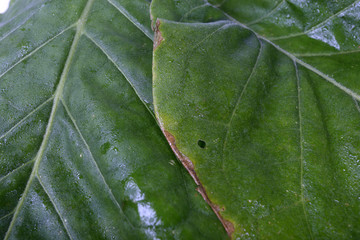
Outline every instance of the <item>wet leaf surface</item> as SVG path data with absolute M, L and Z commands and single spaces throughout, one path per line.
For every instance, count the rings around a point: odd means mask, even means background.
M 196 186 L 171 151 L 154 118 L 152 110 L 151 67 L 153 36 L 150 26 L 149 1 L 141 0 L 102 0 L 50 1 L 29 0 L 14 1 L 6 14 L 1 17 L 0 28 L 0 236 L 7 239 L 226 239 L 226 232 L 210 208 L 195 190 Z

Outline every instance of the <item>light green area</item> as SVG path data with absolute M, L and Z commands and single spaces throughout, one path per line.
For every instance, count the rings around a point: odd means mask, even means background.
M 156 123 L 152 109 L 151 77 L 153 34 L 150 27 L 149 0 L 87 0 L 64 1 L 17 0 L 13 2 L 8 12 L 2 16 L 0 24 L 0 238 L 5 239 L 203 239 L 223 239 L 228 237 L 216 216 L 195 189 L 196 185 L 175 157 Z
M 204 186 L 211 201 L 220 207 L 222 216 L 235 225 L 234 239 L 360 239 L 360 82 L 360 1 L 277 1 L 255 0 L 248 1 L 226 0 L 211 1 L 191 0 L 154 0 L 151 7 L 153 19 L 158 19 L 159 31 L 163 39 L 154 52 L 153 87 L 155 111 L 161 125 L 175 137 L 177 148 L 194 163 L 196 173 Z M 199 140 L 207 144 L 199 146 Z

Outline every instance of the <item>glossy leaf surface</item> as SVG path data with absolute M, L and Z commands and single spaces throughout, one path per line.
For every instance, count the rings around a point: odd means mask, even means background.
M 6 239 L 216 239 L 226 238 L 226 233 L 215 215 L 195 190 L 196 186 L 176 159 L 157 125 L 152 112 L 151 75 L 152 33 L 150 27 L 149 2 L 144 0 L 84 0 L 68 1 L 58 0 L 46 1 L 34 0 L 22 1 L 14 1 L 8 12 L 1 18 L 0 27 L 0 237 Z
M 234 239 L 358 239 L 360 235 L 360 111 L 359 105 L 360 95 L 360 1 L 278 1 L 256 0 L 246 1 L 154 0 L 152 4 L 152 19 L 158 19 L 153 72 L 154 102 L 156 113 L 163 130 L 169 132 L 179 151 L 193 162 L 195 171 L 211 202 L 216 205 L 221 216 L 233 223 L 234 229 L 228 228 Z

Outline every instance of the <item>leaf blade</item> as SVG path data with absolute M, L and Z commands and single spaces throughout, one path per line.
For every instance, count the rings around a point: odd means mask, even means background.
M 358 173 L 352 166 L 357 166 L 358 148 L 358 126 L 354 123 L 359 121 L 356 105 L 353 100 L 358 98 L 355 74 L 345 83 L 331 77 L 331 72 L 318 70 L 317 65 L 295 57 L 287 46 L 297 47 L 297 42 L 278 45 L 241 23 L 225 12 L 221 17 L 210 19 L 217 7 L 198 1 L 183 1 L 171 14 L 164 9 L 174 2 L 157 0 L 152 3 L 152 12 L 154 19 L 163 17 L 169 20 L 159 20 L 159 32 L 163 39 L 154 52 L 154 100 L 156 113 L 164 131 L 170 132 L 179 150 L 193 162 L 196 173 L 213 204 L 218 205 L 220 214 L 235 225 L 234 237 L 267 238 L 292 238 L 308 239 L 322 237 L 349 238 L 357 236 L 358 232 L 353 227 L 358 220 L 357 212 L 359 208 L 356 198 Z M 239 3 L 234 1 L 223 1 L 229 4 L 229 9 L 246 11 L 246 5 L 257 7 L 258 2 Z M 264 48 L 259 59 L 255 53 L 259 50 L 258 40 Z M 348 225 L 336 221 L 339 216 L 347 219 Z M 201 140 L 206 142 L 206 148 L 200 148 L 197 143 Z M 251 73 L 257 58 L 259 70 Z M 326 62 L 328 69 L 338 70 L 335 66 Z M 350 66 L 341 65 L 340 71 L 346 71 Z M 308 51 L 320 50 L 314 47 L 307 47 Z M 344 40 L 344 48 L 351 46 L 351 41 L 348 46 Z M 341 170 L 352 172 L 348 176 Z M 350 57 L 349 62 L 353 59 L 356 65 L 358 60 Z M 345 151 L 350 146 L 352 153 Z M 264 32 L 274 30 L 268 27 Z M 251 75 L 255 81 L 248 81 Z M 223 21 L 225 16 L 231 21 Z M 333 200 L 341 196 L 342 200 Z M 348 142 L 340 140 L 346 138 Z
M 64 2 L 55 0 L 43 2 L 32 16 L 30 10 L 8 22 L 16 29 L 0 42 L 1 75 L 0 80 L 0 129 L 1 133 L 0 146 L 0 223 L 1 235 L 11 239 L 123 239 L 185 238 L 192 236 L 200 239 L 223 238 L 227 235 L 213 213 L 202 201 L 201 196 L 195 192 L 194 185 L 178 163 L 165 141 L 152 115 L 151 72 L 151 60 L 152 42 L 144 32 L 144 28 L 149 29 L 151 21 L 147 19 L 149 2 L 144 0 L 132 1 L 111 1 L 125 9 L 128 15 L 124 16 L 107 1 L 80 1 Z M 0 33 L 8 33 L 9 28 L 0 28 Z M 141 25 L 136 25 L 128 19 L 136 20 Z M 79 18 L 85 8 L 84 18 Z

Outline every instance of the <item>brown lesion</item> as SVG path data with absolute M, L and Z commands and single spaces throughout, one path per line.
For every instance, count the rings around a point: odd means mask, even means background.
M 191 160 L 185 155 L 176 147 L 175 138 L 172 134 L 162 128 L 164 134 L 172 149 L 175 154 L 189 173 L 197 185 L 198 185 L 197 190 L 203 198 L 209 205 L 215 213 L 223 225 L 230 239 L 234 231 L 234 225 L 229 221 L 223 218 L 219 212 L 224 211 L 224 208 L 221 208 L 211 202 L 206 192 L 204 187 L 200 181 L 195 171 L 194 166 Z M 154 51 L 159 46 L 164 39 L 163 38 L 160 30 L 159 29 L 161 22 L 157 19 L 155 25 L 156 26 L 152 25 L 155 34 L 154 39 Z M 158 124 L 161 126 L 163 124 Z
M 181 162 L 190 174 L 191 176 L 194 180 L 197 185 L 198 185 L 197 190 L 201 195 L 206 202 L 208 203 L 219 219 L 223 225 L 230 238 L 231 238 L 232 235 L 234 231 L 234 225 L 229 221 L 223 218 L 220 213 L 220 212 L 225 210 L 224 209 L 212 203 L 209 198 L 206 192 L 204 187 L 201 183 L 195 171 L 194 166 L 190 159 L 186 156 L 176 147 L 175 138 L 172 134 L 165 130 L 163 130 L 163 132 L 173 151 L 177 157 Z
M 155 26 L 153 30 L 154 30 L 154 41 L 153 46 L 154 50 L 158 47 L 163 40 L 163 38 L 160 30 L 159 29 L 160 25 L 160 21 L 158 20 L 156 20 L 156 22 Z

